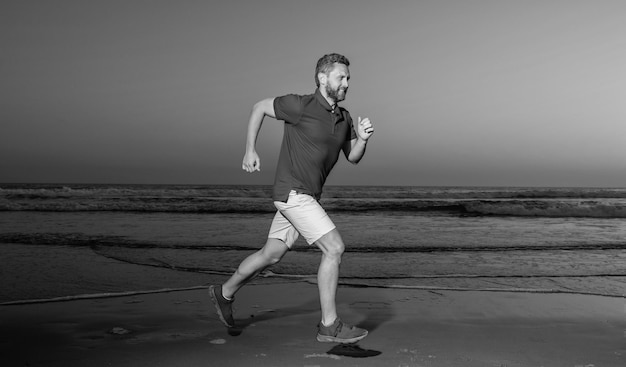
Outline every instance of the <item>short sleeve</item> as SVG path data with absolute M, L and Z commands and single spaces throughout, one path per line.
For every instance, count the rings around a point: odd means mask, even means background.
M 277 119 L 282 120 L 289 123 L 297 123 L 302 113 L 302 109 L 301 96 L 293 94 L 282 96 L 274 99 L 274 111 Z
M 344 116 L 344 117 L 348 123 L 349 129 L 349 134 L 346 134 L 346 141 L 350 141 L 357 138 L 357 135 L 353 125 L 353 121 L 351 116 L 347 110 L 343 110 Z

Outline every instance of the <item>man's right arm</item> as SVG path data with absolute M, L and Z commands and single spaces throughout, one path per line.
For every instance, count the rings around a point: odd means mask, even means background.
M 274 98 L 268 98 L 258 102 L 253 106 L 248 125 L 246 143 L 246 151 L 243 159 L 242 168 L 243 169 L 248 172 L 260 171 L 260 159 L 256 151 L 256 141 L 263 122 L 264 117 L 267 116 L 274 118 L 276 117 L 274 109 Z

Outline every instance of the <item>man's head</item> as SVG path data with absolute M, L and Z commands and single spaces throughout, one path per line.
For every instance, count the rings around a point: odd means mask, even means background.
M 350 76 L 348 68 L 350 64 L 348 60 L 345 56 L 334 53 L 325 55 L 318 60 L 315 72 L 315 78 L 316 84 L 320 89 L 328 97 L 336 102 L 344 100 L 347 92 Z

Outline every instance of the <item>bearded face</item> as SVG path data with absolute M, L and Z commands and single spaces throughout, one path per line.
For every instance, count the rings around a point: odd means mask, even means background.
M 328 97 L 336 102 L 344 101 L 348 89 L 350 76 L 349 71 L 347 66 L 342 64 L 336 63 L 334 67 L 326 76 L 326 82 L 324 86 L 326 93 Z
M 327 84 L 325 89 L 326 89 L 327 94 L 329 97 L 337 102 L 343 101 L 345 99 L 347 91 L 348 88 L 340 85 L 334 86 L 329 83 L 330 84 Z

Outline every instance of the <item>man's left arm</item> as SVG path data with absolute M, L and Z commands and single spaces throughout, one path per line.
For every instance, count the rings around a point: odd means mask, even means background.
M 367 142 L 374 132 L 373 127 L 369 118 L 364 118 L 358 117 L 358 122 L 355 128 L 356 138 L 346 142 L 343 148 L 345 154 L 348 161 L 354 164 L 357 164 L 365 154 Z

